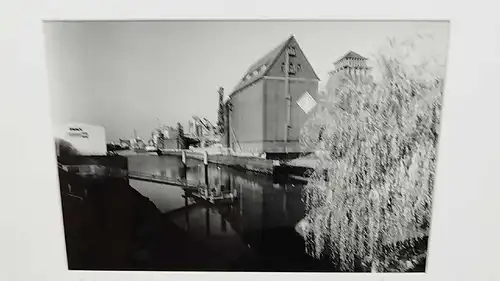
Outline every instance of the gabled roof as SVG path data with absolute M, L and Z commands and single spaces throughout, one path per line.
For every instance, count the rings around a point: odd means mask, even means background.
M 289 43 L 294 37 L 290 36 L 289 38 L 280 44 L 260 59 L 249 67 L 245 74 L 235 88 L 234 87 L 233 93 L 239 90 L 266 75 L 271 67 L 271 66 L 279 57 Z M 249 80 L 244 78 L 250 75 L 251 77 Z M 256 71 L 257 71 L 257 75 L 251 75 Z
M 348 58 L 355 59 L 366 60 L 368 59 L 364 57 L 353 51 L 350 51 L 333 63 L 335 64 L 339 62 L 344 59 Z
M 275 61 L 279 56 L 287 45 L 291 42 L 294 37 L 290 36 L 289 38 L 280 44 L 256 62 L 251 66 L 249 68 L 247 71 L 247 74 L 252 72 L 257 69 L 263 65 L 267 65 L 269 67 L 271 63 Z
M 273 65 L 278 59 L 284 51 L 286 47 L 295 39 L 292 34 L 289 38 L 280 44 L 256 62 L 249 67 L 245 74 L 237 85 L 231 93 L 234 93 L 240 90 L 250 84 L 254 82 L 267 75 Z M 244 79 L 248 76 L 251 79 Z M 315 73 L 313 74 L 319 79 Z M 308 62 L 306 57 L 306 61 Z

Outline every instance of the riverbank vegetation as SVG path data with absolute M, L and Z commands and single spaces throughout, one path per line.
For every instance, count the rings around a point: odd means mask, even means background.
M 374 75 L 358 78 L 346 75 L 341 78 L 340 86 L 325 93 L 316 110 L 303 129 L 301 143 L 306 151 L 321 151 L 317 155 L 320 164 L 312 175 L 302 197 L 306 205 L 306 216 L 302 224 L 309 254 L 318 257 L 328 257 L 345 271 L 409 271 L 415 269 L 416 264 L 425 262 L 431 215 L 432 192 L 434 184 L 440 118 L 442 102 L 445 58 L 434 54 L 425 54 L 419 48 L 433 39 L 420 36 L 414 40 L 401 42 L 391 40 L 375 57 Z

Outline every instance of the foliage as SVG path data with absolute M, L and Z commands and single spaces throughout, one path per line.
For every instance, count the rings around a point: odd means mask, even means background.
M 223 102 L 224 94 L 224 88 L 220 87 L 218 92 L 219 96 L 218 118 L 217 125 L 218 133 L 221 135 L 223 135 L 225 131 L 225 117 L 224 100 Z
M 317 150 L 325 152 L 318 155 L 319 165 L 312 175 L 303 195 L 306 206 L 306 221 L 309 227 L 305 235 L 310 253 L 317 257 L 326 255 L 338 263 L 345 270 L 352 270 L 360 264 L 378 271 L 388 270 L 389 258 L 400 252 L 403 247 L 412 247 L 414 242 L 428 235 L 438 136 L 441 107 L 444 61 L 439 61 L 438 57 L 429 55 L 422 59 L 415 57 L 419 52 L 417 41 L 397 42 L 390 40 L 387 48 L 379 53 L 375 61 L 380 78 L 344 75 L 338 88 L 329 90 L 323 96 L 314 115 L 307 121 L 302 133 L 301 144 L 306 151 Z M 328 175 L 328 181 L 323 175 L 326 168 Z

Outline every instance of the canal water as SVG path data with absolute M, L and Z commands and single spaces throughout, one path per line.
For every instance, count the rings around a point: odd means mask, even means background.
M 304 241 L 295 230 L 295 226 L 304 217 L 304 206 L 301 199 L 302 183 L 274 183 L 272 176 L 237 170 L 223 165 L 209 164 L 208 171 L 209 186 L 222 186 L 231 190 L 236 189 L 240 199 L 233 205 L 216 206 L 197 203 L 183 198 L 184 191 L 179 187 L 130 179 L 130 186 L 149 199 L 166 218 L 185 231 L 185 235 L 208 246 L 216 254 L 212 257 L 215 264 L 218 260 L 231 261 L 238 268 L 246 270 L 271 271 L 307 271 L 312 270 L 335 271 L 331 264 L 326 264 L 310 257 L 305 252 Z M 128 157 L 128 166 L 130 171 L 152 174 L 174 178 L 185 178 L 190 182 L 205 182 L 205 170 L 202 162 L 194 159 L 187 159 L 187 169 L 185 170 L 179 157 L 167 156 L 136 155 Z

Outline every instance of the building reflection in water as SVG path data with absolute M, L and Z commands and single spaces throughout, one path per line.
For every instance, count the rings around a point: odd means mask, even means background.
M 301 185 L 285 184 L 274 184 L 271 176 L 242 172 L 223 166 L 209 164 L 208 173 L 209 185 L 228 190 L 236 189 L 239 199 L 233 206 L 209 206 L 197 203 L 196 206 L 190 206 L 194 203 L 188 198 L 183 198 L 184 210 L 171 219 L 191 235 L 201 235 L 215 239 L 219 236 L 229 237 L 235 235 L 243 239 L 249 235 L 256 237 L 261 237 L 260 232 L 284 227 L 294 229 L 297 222 L 302 218 L 304 213 L 301 198 Z M 187 169 L 184 168 L 180 158 L 165 156 L 161 157 L 153 156 L 138 156 L 139 158 L 129 160 L 129 169 L 146 173 L 159 170 L 162 176 L 176 177 L 193 182 L 205 182 L 205 170 L 202 162 L 188 158 Z M 247 244 L 258 243 L 260 238 L 255 238 Z M 165 189 L 165 186 L 158 185 L 158 188 Z M 159 198 L 150 198 L 154 202 Z M 137 191 L 141 192 L 140 186 Z

